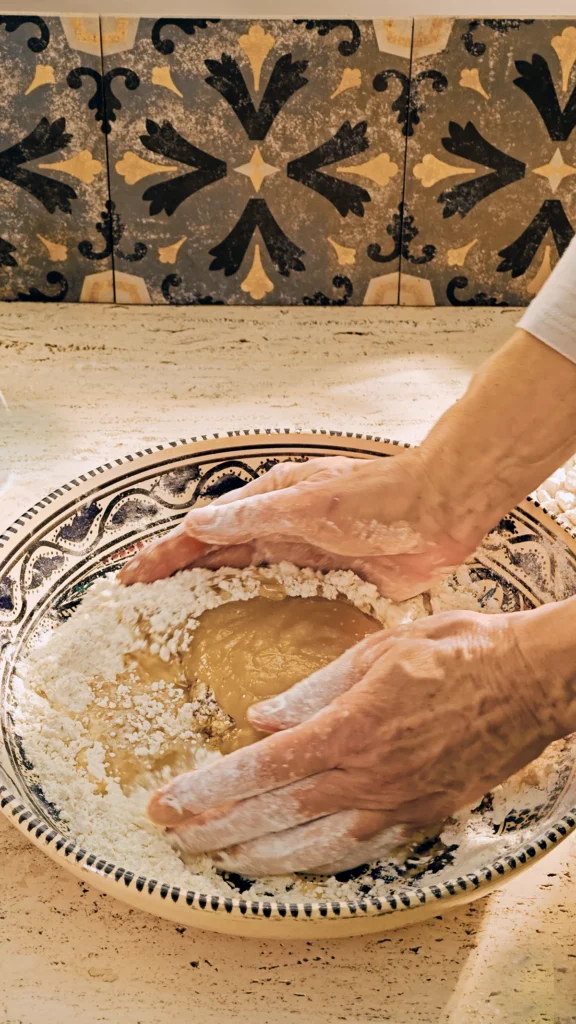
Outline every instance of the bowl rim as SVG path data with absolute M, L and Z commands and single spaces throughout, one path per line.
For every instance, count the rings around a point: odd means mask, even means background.
M 474 897 L 499 885 L 504 878 L 543 857 L 549 849 L 564 841 L 576 828 L 576 806 L 512 854 L 508 854 L 462 876 L 421 887 L 393 889 L 393 895 L 367 895 L 354 899 L 322 899 L 293 901 L 271 898 L 250 899 L 199 892 L 136 873 L 85 849 L 71 835 L 67 836 L 43 822 L 18 794 L 11 791 L 9 775 L 0 767 L 0 811 L 17 829 L 54 860 L 91 876 L 95 884 L 126 901 L 126 890 L 132 886 L 142 896 L 148 896 L 160 901 L 184 904 L 191 912 L 231 914 L 235 912 L 247 918 L 336 919 L 380 916 L 413 910 L 426 904 L 437 905 L 442 901 Z M 355 440 L 407 450 L 415 445 L 370 434 L 321 428 L 253 428 L 214 433 L 157 445 L 116 459 L 92 470 L 55 489 L 24 512 L 0 535 L 0 551 L 9 543 L 13 543 L 24 526 L 29 540 L 33 532 L 29 521 L 54 501 L 104 474 L 148 456 L 182 447 L 214 441 L 229 441 L 234 438 L 258 438 L 263 441 L 277 437 L 298 437 L 300 444 L 308 438 L 311 445 L 318 444 L 322 437 L 334 441 Z M 539 510 L 544 519 L 554 522 L 556 530 L 566 533 L 576 542 L 576 530 L 557 522 L 557 517 L 534 498 L 529 497 L 517 507 L 526 512 L 530 506 Z

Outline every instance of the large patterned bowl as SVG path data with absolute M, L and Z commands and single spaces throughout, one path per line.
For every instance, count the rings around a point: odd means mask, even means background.
M 252 479 L 280 460 L 344 453 L 357 457 L 395 455 L 403 448 L 396 443 L 354 435 L 270 431 L 242 432 L 150 449 L 105 465 L 55 490 L 20 517 L 0 538 L 0 703 L 3 744 L 0 750 L 0 804 L 3 814 L 38 847 L 81 878 L 132 905 L 191 926 L 239 934 L 282 937 L 344 935 L 372 932 L 411 923 L 485 894 L 542 856 L 576 827 L 575 743 L 569 738 L 540 770 L 540 794 L 527 799 L 525 790 L 512 779 L 498 795 L 495 805 L 488 795 L 449 841 L 432 836 L 417 845 L 404 862 L 349 873 L 355 897 L 345 901 L 293 902 L 246 900 L 237 887 L 226 897 L 179 889 L 167 878 L 154 879 L 137 876 L 129 863 L 109 863 L 95 850 L 83 850 L 57 819 L 57 809 L 47 804 L 10 720 L 10 689 L 14 663 L 45 616 L 68 616 L 89 584 L 103 572 L 122 564 L 134 543 L 157 536 L 178 521 L 188 509 Z M 475 578 L 485 582 L 507 612 L 576 594 L 576 539 L 534 502 L 528 502 L 507 517 L 487 539 L 471 566 Z

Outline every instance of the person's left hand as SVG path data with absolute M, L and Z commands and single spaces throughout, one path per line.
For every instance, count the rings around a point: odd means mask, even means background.
M 148 809 L 151 820 L 173 830 L 181 848 L 190 853 L 210 852 L 218 866 L 251 876 L 304 872 L 335 873 L 381 857 L 403 839 L 403 829 L 431 825 L 480 798 L 487 791 L 539 755 L 549 743 L 563 732 L 542 682 L 542 637 L 537 612 L 490 615 L 467 612 L 443 613 L 388 632 L 374 633 L 334 662 L 280 696 L 252 707 L 250 719 L 259 730 L 276 733 L 203 769 L 177 777 L 153 796 Z

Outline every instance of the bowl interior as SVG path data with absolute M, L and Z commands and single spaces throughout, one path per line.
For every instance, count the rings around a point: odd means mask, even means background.
M 120 566 L 137 546 L 173 527 L 189 509 L 242 486 L 284 459 L 301 460 L 331 454 L 390 457 L 403 449 L 396 443 L 352 436 L 319 434 L 302 435 L 279 431 L 253 435 L 237 434 L 150 450 L 106 466 L 57 489 L 27 512 L 0 539 L 0 713 L 1 717 L 0 782 L 48 828 L 66 834 L 57 809 L 46 798 L 11 720 L 10 695 L 15 661 L 39 635 L 71 615 L 88 587 L 100 576 Z M 510 865 L 545 848 L 552 829 L 559 839 L 573 827 L 568 819 L 574 813 L 576 745 L 571 737 L 537 762 L 534 770 L 509 780 L 496 794 L 488 794 L 475 810 L 436 836 L 422 837 L 401 860 L 360 868 L 345 874 L 351 899 L 366 899 L 384 884 L 393 899 L 411 891 L 418 893 L 499 869 L 498 864 Z M 576 593 L 576 541 L 533 503 L 527 503 L 502 520 L 469 563 L 472 577 L 482 583 L 504 612 L 526 609 Z M 244 882 L 238 879 L 231 883 L 231 897 L 241 897 Z

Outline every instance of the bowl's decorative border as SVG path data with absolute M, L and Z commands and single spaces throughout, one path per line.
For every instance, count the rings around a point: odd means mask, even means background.
M 0 811 L 39 847 L 51 847 L 50 854 L 56 860 L 74 862 L 77 867 L 126 889 L 130 887 L 157 900 L 183 904 L 195 911 L 229 914 L 235 912 L 248 917 L 307 919 L 317 918 L 332 919 L 390 914 L 493 887 L 504 877 L 538 859 L 576 829 L 576 806 L 513 855 L 507 855 L 463 876 L 420 888 L 397 890 L 394 895 L 365 897 L 357 900 L 335 901 L 324 900 L 295 902 L 268 899 L 254 900 L 199 893 L 139 875 L 82 848 L 77 841 L 49 827 L 9 788 L 9 779 L 0 767 L 8 785 L 0 782 Z M 411 448 L 410 444 L 359 433 L 317 429 L 266 428 L 262 429 L 229 431 L 223 434 L 211 434 L 158 445 L 100 466 L 56 489 L 25 512 L 0 536 L 0 551 L 23 527 L 29 529 L 30 520 L 58 498 L 107 471 L 149 455 L 186 445 L 237 438 L 262 438 L 282 435 L 365 441 L 392 445 L 401 448 Z M 535 500 L 526 499 L 553 520 L 557 519 Z M 560 524 L 555 525 L 576 540 L 576 531 Z
M 6 532 L 0 535 L 0 551 L 18 532 L 18 528 L 26 526 L 31 519 L 55 500 L 76 487 L 96 479 L 105 472 L 135 461 L 145 456 L 192 444 L 236 438 L 266 437 L 287 435 L 291 436 L 298 435 L 368 441 L 409 449 L 414 446 L 408 443 L 385 438 L 375 435 L 331 430 L 324 428 L 290 428 L 267 428 L 239 429 L 225 432 L 202 435 L 161 444 L 121 457 L 90 470 L 55 489 L 28 509 L 7 528 Z
M 139 892 L 177 903 L 183 902 L 191 909 L 231 914 L 235 909 L 243 915 L 283 918 L 331 918 L 386 914 L 409 909 L 484 888 L 492 888 L 499 879 L 537 859 L 568 836 L 576 827 L 576 806 L 543 833 L 516 853 L 494 861 L 475 872 L 433 885 L 409 890 L 398 890 L 394 896 L 367 896 L 360 900 L 286 902 L 278 900 L 252 900 L 199 893 L 150 878 L 144 877 L 86 851 L 73 839 L 51 829 L 37 817 L 4 785 L 0 783 L 0 808 L 6 817 L 13 819 L 21 831 L 48 846 L 52 844 L 63 861 L 73 859 L 77 865 L 126 887 L 133 886 Z

